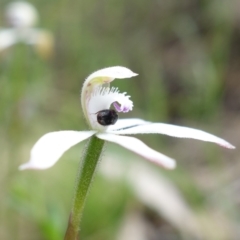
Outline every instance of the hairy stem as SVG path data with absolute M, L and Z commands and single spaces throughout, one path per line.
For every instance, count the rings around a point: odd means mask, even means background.
M 99 161 L 104 144 L 104 141 L 93 136 L 89 141 L 86 146 L 82 157 L 80 168 L 78 173 L 72 208 L 70 215 L 67 229 L 64 240 L 77 240 L 79 236 L 81 216 L 82 216 L 83 210 L 87 195 L 89 191 L 94 175 L 97 164 Z

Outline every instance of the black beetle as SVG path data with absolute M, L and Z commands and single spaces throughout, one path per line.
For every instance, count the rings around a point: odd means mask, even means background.
M 113 125 L 117 122 L 118 118 L 118 115 L 116 111 L 111 109 L 105 109 L 107 110 L 102 110 L 98 112 L 97 113 L 97 120 L 99 124 L 104 126 Z

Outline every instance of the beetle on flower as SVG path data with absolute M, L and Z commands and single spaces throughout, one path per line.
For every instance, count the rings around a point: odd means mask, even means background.
M 136 138 L 122 135 L 146 134 L 148 133 L 155 134 L 163 134 L 180 138 L 190 138 L 215 143 L 221 146 L 232 149 L 235 147 L 223 139 L 203 131 L 191 128 L 161 123 L 154 123 L 135 118 L 125 119 L 118 119 L 117 112 L 127 112 L 132 110 L 133 104 L 126 92 L 122 93 L 116 88 L 110 87 L 110 83 L 115 79 L 122 79 L 137 76 L 137 74 L 124 67 L 116 66 L 99 70 L 91 74 L 84 82 L 81 95 L 81 102 L 84 115 L 91 130 L 87 131 L 60 131 L 47 133 L 39 139 L 32 149 L 31 154 L 30 161 L 20 166 L 20 170 L 29 169 L 45 169 L 54 165 L 66 150 L 78 143 L 94 135 L 100 139 L 118 144 L 150 161 L 169 169 L 173 169 L 176 165 L 174 160 L 152 149 Z M 113 105 L 114 109 L 109 109 Z

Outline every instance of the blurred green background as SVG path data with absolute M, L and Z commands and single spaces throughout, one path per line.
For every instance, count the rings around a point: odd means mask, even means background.
M 63 239 L 71 206 L 75 180 L 81 154 L 84 143 L 78 145 L 66 153 L 53 168 L 43 171 L 19 171 L 18 166 L 28 160 L 30 149 L 39 137 L 48 132 L 67 129 L 82 130 L 87 128 L 80 106 L 80 92 L 84 79 L 92 72 L 105 67 L 118 65 L 127 67 L 140 74 L 137 78 L 113 82 L 122 91 L 127 91 L 134 103 L 134 110 L 120 117 L 137 117 L 152 121 L 165 122 L 197 128 L 213 133 L 228 140 L 239 147 L 240 119 L 239 112 L 240 106 L 240 5 L 238 0 L 154 0 L 150 1 L 136 0 L 89 1 L 57 0 L 29 0 L 37 8 L 40 18 L 38 27 L 51 31 L 54 37 L 54 45 L 52 57 L 44 58 L 35 52 L 33 47 L 20 43 L 0 53 L 0 157 L 1 161 L 0 176 L 0 239 L 12 240 L 54 240 Z M 111 181 L 101 169 L 95 180 L 87 202 L 82 222 L 81 239 L 92 240 L 133 239 L 140 240 L 134 233 L 134 229 L 142 230 L 141 240 L 178 240 L 186 239 L 229 240 L 240 239 L 240 208 L 239 150 L 230 151 L 208 143 L 152 135 L 138 137 L 151 147 L 178 160 L 178 168 L 173 171 L 168 171 L 149 165 L 156 172 L 177 189 L 188 209 L 194 217 L 199 229 L 190 233 L 187 229 L 177 227 L 164 215 L 139 199 L 123 174 L 121 181 Z M 106 149 L 102 164 L 106 159 L 141 163 L 145 161 L 110 143 Z M 6 27 L 4 20 L 4 8 L 10 1 L 0 0 L 0 27 Z M 174 218 L 175 209 L 170 207 L 170 211 Z M 124 238 L 123 231 L 130 231 Z M 113 175 L 116 169 L 112 169 Z

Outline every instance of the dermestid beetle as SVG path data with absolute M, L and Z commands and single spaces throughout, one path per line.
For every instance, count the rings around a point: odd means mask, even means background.
M 99 124 L 104 126 L 113 125 L 116 123 L 118 119 L 118 115 L 116 111 L 111 109 L 104 109 L 106 110 L 102 110 L 98 112 L 97 113 L 97 120 Z

